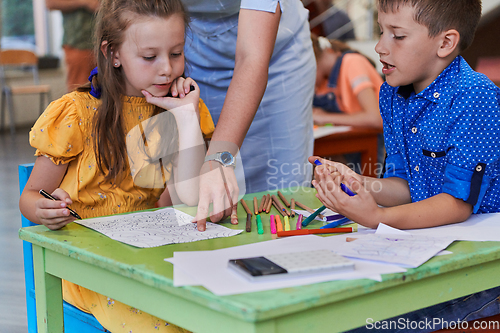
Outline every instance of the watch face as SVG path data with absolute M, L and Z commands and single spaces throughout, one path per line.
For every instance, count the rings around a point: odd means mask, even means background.
M 232 163 L 233 161 L 233 156 L 228 152 L 223 152 L 220 156 L 220 158 L 223 164 L 227 165 Z

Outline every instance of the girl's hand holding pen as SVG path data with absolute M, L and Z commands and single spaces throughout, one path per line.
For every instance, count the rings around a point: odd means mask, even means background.
M 58 200 L 55 201 L 42 196 L 35 204 L 35 214 L 38 218 L 41 224 L 52 230 L 57 230 L 74 221 L 75 217 L 72 215 L 68 206 L 72 204 L 72 200 L 67 192 L 59 188 L 50 194 Z

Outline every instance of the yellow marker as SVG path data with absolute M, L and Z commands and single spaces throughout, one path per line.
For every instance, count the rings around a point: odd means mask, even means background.
M 288 216 L 284 216 L 284 222 L 285 226 L 284 230 L 286 231 L 290 231 L 290 226 Z

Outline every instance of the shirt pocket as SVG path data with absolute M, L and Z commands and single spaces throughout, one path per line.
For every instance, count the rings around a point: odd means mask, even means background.
M 444 178 L 444 173 L 448 158 L 447 159 L 448 152 L 454 147 L 452 146 L 443 149 L 439 148 L 428 149 L 422 148 L 422 165 L 429 174 L 435 177 L 442 179 Z

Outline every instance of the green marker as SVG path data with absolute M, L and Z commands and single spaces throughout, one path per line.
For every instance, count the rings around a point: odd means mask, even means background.
M 258 234 L 263 234 L 264 232 L 262 223 L 260 215 L 256 215 L 256 219 L 257 225 Z

